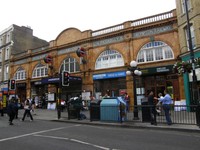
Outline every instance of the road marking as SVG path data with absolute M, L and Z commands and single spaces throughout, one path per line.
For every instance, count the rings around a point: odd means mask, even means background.
M 110 150 L 110 148 L 105 147 L 101 146 L 86 142 L 75 139 L 65 138 L 62 137 L 48 136 L 35 134 L 34 136 L 44 137 L 48 138 L 59 139 L 71 141 L 82 144 L 91 146 L 101 149 L 106 150 Z
M 55 128 L 47 130 L 40 131 L 27 134 L 25 134 L 17 136 L 7 138 L 1 139 L 0 138 L 0 142 L 11 140 L 24 137 L 33 135 L 38 134 L 39 134 L 52 131 L 61 130 L 67 128 L 73 127 L 76 126 L 81 126 L 79 125 L 75 125 L 73 126 L 65 127 Z

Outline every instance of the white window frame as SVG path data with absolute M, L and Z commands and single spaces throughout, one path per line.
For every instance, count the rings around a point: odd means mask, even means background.
M 106 50 L 100 54 L 96 61 L 95 65 L 95 69 L 113 68 L 114 67 L 124 66 L 124 60 L 122 54 L 121 55 L 118 51 L 114 50 Z
M 60 68 L 60 72 L 67 71 L 67 72 L 72 73 L 80 72 L 80 65 L 78 61 L 74 58 L 72 57 L 67 57 L 62 63 Z
M 10 48 L 8 47 L 6 47 L 5 54 L 5 60 L 8 60 L 9 58 L 10 52 Z
M 185 0 L 181 0 L 182 12 L 184 15 L 186 13 L 185 6 Z M 191 4 L 190 0 L 187 0 L 188 12 L 191 8 Z
M 9 78 L 9 65 L 5 65 L 4 72 L 4 80 L 8 80 Z
M 26 78 L 26 71 L 21 67 L 20 67 L 15 74 L 14 78 L 16 79 L 14 80 L 25 80 Z
M 155 42 L 150 42 L 146 44 L 142 47 L 138 53 L 137 58 L 137 62 L 140 63 L 153 62 L 157 61 L 161 61 L 165 60 L 174 59 L 174 54 L 170 46 L 169 46 L 165 43 L 161 41 L 153 41 Z
M 190 28 L 191 35 L 192 47 L 194 50 L 196 48 L 195 37 L 195 33 L 193 25 L 191 25 Z M 189 47 L 189 38 L 188 34 L 187 27 L 185 27 L 185 32 L 186 40 L 188 51 L 190 50 Z
M 2 62 L 2 50 L 0 48 L 0 62 Z
M 38 64 L 34 69 L 32 74 L 32 78 L 37 78 L 44 77 L 48 76 L 48 67 L 42 64 Z

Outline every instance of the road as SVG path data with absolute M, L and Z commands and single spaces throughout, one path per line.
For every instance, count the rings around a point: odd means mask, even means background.
M 32 123 L 27 120 L 24 122 L 20 122 L 20 120 L 15 120 L 13 126 L 9 126 L 6 119 L 0 119 L 0 148 L 3 150 L 153 150 L 157 149 L 162 150 L 199 150 L 200 146 L 200 137 L 199 133 L 171 131 L 154 130 L 144 129 L 123 128 L 115 127 L 95 126 L 89 125 L 58 122 L 39 120 L 34 120 Z

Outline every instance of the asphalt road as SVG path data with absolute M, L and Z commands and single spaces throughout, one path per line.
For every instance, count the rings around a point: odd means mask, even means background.
M 116 127 L 94 126 L 89 125 L 58 122 L 38 120 L 29 123 L 29 119 L 24 122 L 20 122 L 20 120 L 15 120 L 13 126 L 8 125 L 7 119 L 0 119 L 0 149 L 3 150 L 170 150 L 199 150 L 200 146 L 200 137 L 199 133 L 180 132 L 174 131 L 151 130 L 147 129 L 122 128 Z

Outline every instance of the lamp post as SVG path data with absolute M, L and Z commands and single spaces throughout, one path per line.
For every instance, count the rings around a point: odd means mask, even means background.
M 192 44 L 191 32 L 190 28 L 189 17 L 188 10 L 188 6 L 187 4 L 188 0 L 183 1 L 185 2 L 185 9 L 186 15 L 187 25 L 188 41 L 189 49 L 190 53 L 190 57 L 192 64 L 192 74 L 193 72 L 192 80 L 193 78 L 192 83 L 192 97 L 193 105 L 195 101 L 195 105 L 198 99 L 197 83 L 197 78 L 195 70 L 195 65 L 194 52 Z
M 141 76 L 142 74 L 142 72 L 138 70 L 137 66 L 137 62 L 133 60 L 133 61 L 130 62 L 130 66 L 126 72 L 127 75 L 132 75 L 133 79 L 133 87 L 134 101 L 134 109 L 133 114 L 134 112 L 134 118 L 132 119 L 137 120 L 139 119 L 138 114 L 137 100 L 136 85 L 136 76 Z

